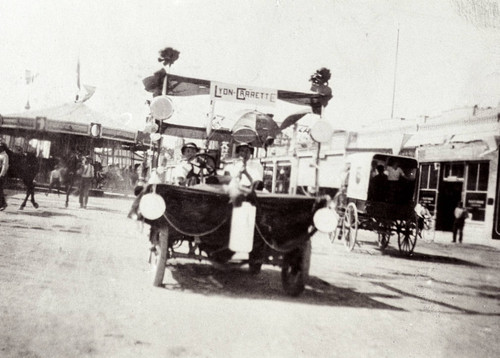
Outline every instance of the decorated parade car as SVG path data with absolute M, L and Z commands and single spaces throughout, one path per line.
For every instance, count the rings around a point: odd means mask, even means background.
M 219 175 L 216 164 L 218 160 L 205 148 L 188 160 L 192 167 L 190 184 L 168 183 L 152 180 L 140 190 L 129 215 L 150 224 L 151 260 L 155 267 L 154 286 L 162 286 L 166 267 L 170 259 L 179 258 L 204 260 L 219 264 L 232 265 L 248 265 L 250 272 L 258 273 L 264 263 L 281 267 L 282 286 L 287 294 L 296 296 L 303 292 L 308 278 L 311 254 L 311 236 L 318 230 L 315 226 L 315 214 L 326 205 L 326 198 L 298 195 L 269 193 L 259 189 L 258 180 L 253 179 L 246 161 L 236 175 L 230 178 Z M 237 144 L 250 144 L 255 147 L 267 147 L 284 127 L 277 124 L 270 115 L 253 110 L 246 113 L 227 131 L 170 124 L 165 119 L 168 115 L 168 96 L 212 95 L 212 99 L 227 96 L 236 101 L 243 98 L 246 104 L 250 101 L 285 101 L 303 106 L 309 110 L 294 113 L 282 123 L 288 127 L 308 113 L 320 114 L 332 96 L 327 83 L 330 74 L 324 78 L 325 68 L 311 77 L 314 91 L 307 93 L 277 90 L 266 90 L 168 74 L 164 69 L 143 80 L 146 88 L 155 95 L 150 106 L 152 116 L 160 120 L 160 133 L 186 138 L 225 141 Z M 244 185 L 245 176 L 249 185 Z

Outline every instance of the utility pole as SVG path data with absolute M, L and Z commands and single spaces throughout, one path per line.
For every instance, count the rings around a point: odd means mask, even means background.
M 393 91 L 392 106 L 391 115 L 391 119 L 394 118 L 394 107 L 395 101 L 396 83 L 397 67 L 398 59 L 399 39 L 399 28 L 398 26 L 397 37 L 396 51 L 395 60 L 394 74 Z

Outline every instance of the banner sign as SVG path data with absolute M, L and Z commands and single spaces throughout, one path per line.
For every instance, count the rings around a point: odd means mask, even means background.
M 212 81 L 210 87 L 210 98 L 213 100 L 219 100 L 235 102 L 247 104 L 274 106 L 277 100 L 277 90 L 273 89 L 267 89 L 248 86 L 242 86 Z

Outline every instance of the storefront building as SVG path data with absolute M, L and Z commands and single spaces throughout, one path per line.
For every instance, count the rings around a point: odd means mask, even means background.
M 419 160 L 420 170 L 417 198 L 426 202 L 435 219 L 436 231 L 452 231 L 454 207 L 461 201 L 471 214 L 464 229 L 468 242 L 481 243 L 485 240 L 500 239 L 500 216 L 499 157 L 500 127 L 500 107 L 483 109 L 475 107 L 468 107 L 446 112 L 438 116 L 422 118 L 418 120 L 394 120 L 382 122 L 354 133 L 342 132 L 335 134 L 329 150 L 332 154 L 341 152 L 344 143 L 344 153 L 363 151 L 378 151 L 413 157 Z
M 68 156 L 70 152 L 76 150 L 85 155 L 89 155 L 94 161 L 99 162 L 104 166 L 115 165 L 120 167 L 127 167 L 138 161 L 142 161 L 142 153 L 148 148 L 149 136 L 136 131 L 121 129 L 119 123 L 111 123 L 107 117 L 91 110 L 84 103 L 71 103 L 60 106 L 37 111 L 30 111 L 18 114 L 0 116 L 0 139 L 8 145 L 12 150 L 24 152 L 30 147 L 35 149 L 40 163 L 39 172 L 36 179 L 38 183 L 48 183 L 50 170 L 52 170 L 57 161 Z
M 419 160 L 420 166 L 417 199 L 426 201 L 435 219 L 436 231 L 452 231 L 454 209 L 461 200 L 471 213 L 464 232 L 468 242 L 482 243 L 486 240 L 500 239 L 500 184 L 499 149 L 500 135 L 500 107 L 483 109 L 475 107 L 467 107 L 443 113 L 438 116 L 407 120 L 403 119 L 380 121 L 355 132 L 341 131 L 335 132 L 330 143 L 322 146 L 320 153 L 318 183 L 323 192 L 335 191 L 339 186 L 345 156 L 350 153 L 363 152 L 380 152 L 413 157 Z M 263 160 L 269 188 L 276 192 L 286 187 L 289 192 L 302 192 L 303 188 L 315 185 L 315 151 L 314 144 L 310 143 L 304 149 L 292 142 L 286 150 L 276 149 L 276 154 L 284 151 L 285 155 L 271 155 Z M 288 179 L 280 178 L 280 174 L 290 173 Z

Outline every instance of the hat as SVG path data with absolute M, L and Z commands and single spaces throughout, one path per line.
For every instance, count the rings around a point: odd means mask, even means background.
M 181 153 L 184 154 L 185 149 L 188 148 L 192 148 L 196 150 L 197 153 L 199 150 L 199 149 L 195 143 L 190 142 L 185 144 L 184 144 L 181 149 Z
M 240 149 L 244 147 L 249 148 L 251 154 L 253 155 L 254 151 L 254 149 L 250 144 L 246 143 L 240 143 L 242 144 L 238 144 L 235 149 L 235 153 L 238 154 L 240 150 Z

